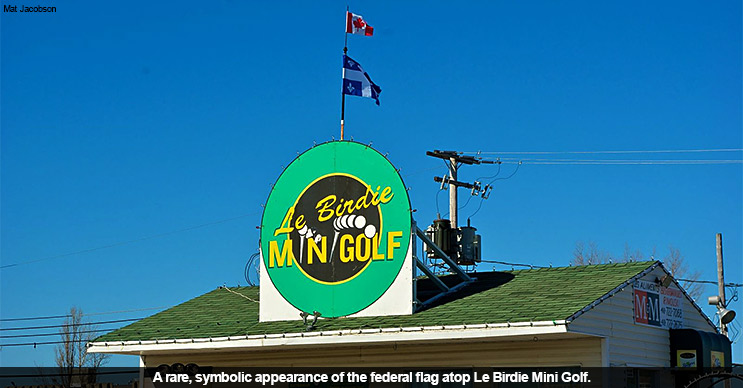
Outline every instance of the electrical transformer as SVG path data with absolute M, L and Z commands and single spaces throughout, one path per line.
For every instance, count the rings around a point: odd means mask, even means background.
M 472 227 L 470 225 L 459 228 L 459 255 L 456 262 L 461 265 L 473 265 L 476 263 L 481 261 L 481 236 L 476 234 L 476 228 Z
M 473 265 L 481 260 L 481 236 L 476 233 L 476 228 L 470 226 L 468 221 L 468 225 L 456 229 L 452 228 L 449 220 L 445 219 L 436 219 L 433 224 L 427 228 L 425 233 L 431 241 L 459 265 Z M 426 248 L 427 257 L 432 258 L 437 258 L 436 253 L 429 247 Z

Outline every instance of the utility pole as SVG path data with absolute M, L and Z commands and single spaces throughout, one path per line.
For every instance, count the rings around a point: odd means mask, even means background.
M 471 156 L 462 155 L 455 151 L 447 151 L 436 150 L 432 151 L 427 151 L 426 155 L 442 159 L 446 161 L 449 172 L 449 178 L 434 177 L 435 182 L 442 182 L 449 185 L 449 211 L 451 228 L 457 229 L 458 205 L 457 190 L 459 186 L 463 187 L 473 189 L 479 192 L 480 188 L 478 181 L 473 184 L 457 181 L 457 172 L 459 167 L 463 164 L 471 165 L 476 164 L 496 164 L 496 161 L 490 161 Z
M 717 267 L 718 281 L 718 293 L 720 300 L 721 306 L 726 306 L 725 295 L 725 290 L 723 261 L 722 238 L 722 234 L 717 232 L 716 237 Z M 721 334 L 727 336 L 727 324 L 723 323 L 721 318 L 720 325 Z
M 718 280 L 718 290 L 719 300 L 718 311 L 721 311 L 719 306 L 726 307 L 725 294 L 724 272 L 723 261 L 722 238 L 722 234 L 717 232 L 716 237 L 717 268 Z M 728 338 L 727 324 L 723 322 L 723 315 L 720 313 L 720 333 Z M 724 383 L 724 388 L 730 388 L 731 384 L 730 379 L 726 379 Z
M 451 228 L 457 229 L 457 220 L 458 200 L 457 191 L 458 187 L 454 184 L 449 184 L 449 208 Z M 456 158 L 453 157 L 449 159 L 449 171 L 450 179 L 456 181 L 457 179 L 457 173 L 458 165 Z

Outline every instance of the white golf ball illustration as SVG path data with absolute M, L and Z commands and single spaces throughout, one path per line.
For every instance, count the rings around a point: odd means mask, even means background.
M 368 224 L 364 230 L 364 235 L 368 238 L 370 239 L 373 238 L 376 233 L 376 228 L 375 226 L 370 224 L 369 226 Z
M 362 215 L 358 215 L 354 221 L 354 226 L 358 229 L 362 229 L 366 224 L 366 220 L 364 216 Z

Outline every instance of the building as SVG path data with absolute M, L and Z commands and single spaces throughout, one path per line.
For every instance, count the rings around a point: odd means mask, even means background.
M 613 366 L 644 367 L 669 367 L 673 365 L 669 328 L 642 322 L 650 312 L 638 307 L 641 290 L 635 288 L 641 283 L 655 284 L 668 275 L 660 262 L 632 262 L 626 263 L 481 273 L 473 274 L 477 281 L 440 300 L 436 305 L 411 315 L 328 319 L 319 319 L 313 328 L 309 328 L 299 316 L 293 321 L 259 322 L 258 287 L 220 288 L 96 339 L 89 351 L 140 356 L 142 365 L 150 367 L 178 362 L 215 366 L 409 366 L 412 359 L 416 366 L 458 367 L 573 366 L 590 367 Z M 678 291 L 681 312 L 677 326 L 715 334 L 717 328 L 674 280 L 667 289 Z M 724 362 L 730 362 L 729 345 Z
M 514 367 L 609 367 L 650 368 L 730 366 L 730 343 L 658 261 L 493 272 L 465 273 L 459 265 L 479 262 L 482 242 L 472 226 L 457 227 L 456 220 L 437 220 L 428 235 L 415 225 L 407 189 L 394 166 L 385 157 L 367 145 L 342 140 L 320 144 L 300 155 L 282 172 L 266 202 L 260 228 L 260 287 L 220 288 L 94 340 L 89 351 L 137 355 L 145 367 L 180 364 L 216 367 L 433 367 L 437 368 Z M 437 277 L 418 256 L 418 238 L 426 244 L 426 256 L 446 265 L 451 274 Z M 658 386 L 659 377 L 632 369 L 633 380 L 643 378 Z M 442 156 L 454 164 L 459 156 L 449 153 Z

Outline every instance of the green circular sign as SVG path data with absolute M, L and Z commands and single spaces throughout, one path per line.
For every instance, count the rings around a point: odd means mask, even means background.
M 303 312 L 319 312 L 324 317 L 338 317 L 350 315 L 365 309 L 382 296 L 394 281 L 400 271 L 409 248 L 411 228 L 410 202 L 403 181 L 392 164 L 380 153 L 368 146 L 356 142 L 335 141 L 319 145 L 301 154 L 283 171 L 273 188 L 266 203 L 261 224 L 261 248 L 264 266 L 273 285 L 286 301 Z

